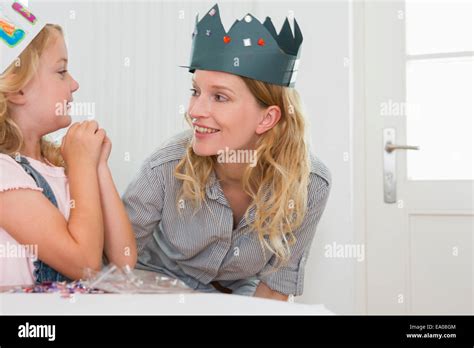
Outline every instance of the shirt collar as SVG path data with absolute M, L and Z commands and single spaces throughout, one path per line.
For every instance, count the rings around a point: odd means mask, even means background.
M 231 208 L 227 200 L 221 187 L 218 179 L 216 174 L 214 170 L 212 170 L 207 183 L 205 191 L 208 198 L 212 200 L 215 200 L 220 203 L 230 208 Z M 255 206 L 251 206 L 249 213 L 249 218 L 250 222 L 253 222 L 255 217 Z
M 212 170 L 205 189 L 207 195 L 209 199 L 216 200 L 219 198 L 219 191 L 222 191 L 216 175 L 214 170 Z

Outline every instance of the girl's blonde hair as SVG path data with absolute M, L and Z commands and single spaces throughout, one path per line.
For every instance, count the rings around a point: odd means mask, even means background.
M 31 42 L 24 51 L 20 54 L 19 59 L 12 63 L 0 77 L 0 153 L 7 154 L 13 156 L 21 151 L 23 144 L 23 136 L 21 130 L 11 117 L 11 112 L 7 96 L 10 93 L 16 93 L 26 86 L 36 73 L 39 65 L 39 59 L 44 50 L 51 42 L 57 34 L 63 35 L 62 29 L 59 25 L 47 24 Z M 43 138 L 40 141 L 41 155 L 54 165 L 64 167 L 64 162 L 60 152 L 60 148 Z
M 266 83 L 248 78 L 242 77 L 245 83 L 260 105 L 264 108 L 275 105 L 281 109 L 281 118 L 275 126 L 260 137 L 257 143 L 256 151 L 258 158 L 256 166 L 247 166 L 242 181 L 243 189 L 251 197 L 252 202 L 245 214 L 245 218 L 249 221 L 250 208 L 255 207 L 255 220 L 249 226 L 257 233 L 262 246 L 262 251 L 265 252 L 265 247 L 276 256 L 278 265 L 288 261 L 290 254 L 289 246 L 295 243 L 296 239 L 293 233 L 302 223 L 307 209 L 307 190 L 310 168 L 308 150 L 305 141 L 305 125 L 300 98 L 295 89 Z M 195 207 L 200 207 L 205 197 L 205 187 L 216 163 L 216 156 L 199 156 L 194 153 L 191 142 L 187 148 L 186 154 L 179 162 L 174 173 L 176 178 L 183 181 L 180 194 L 177 200 L 188 199 L 192 201 Z

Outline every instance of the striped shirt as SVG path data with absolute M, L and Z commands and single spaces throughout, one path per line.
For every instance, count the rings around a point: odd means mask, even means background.
M 123 199 L 136 236 L 138 252 L 137 268 L 163 273 L 179 278 L 192 288 L 199 290 L 210 290 L 212 281 L 217 281 L 226 287 L 244 286 L 254 289 L 261 280 L 273 290 L 284 294 L 297 296 L 303 294 L 304 269 L 311 243 L 328 198 L 332 178 L 327 168 L 321 161 L 311 154 L 311 170 L 308 188 L 308 210 L 301 226 L 293 232 L 297 242 L 290 247 L 291 255 L 289 261 L 275 270 L 276 257 L 267 250 L 263 253 L 257 234 L 249 226 L 244 216 L 234 229 L 233 224 L 233 212 L 213 171 L 205 188 L 205 197 L 201 208 L 196 212 L 190 202 L 180 202 L 178 208 L 176 203 L 182 181 L 175 178 L 174 173 L 175 167 L 184 156 L 188 145 L 192 138 L 192 131 L 186 131 L 175 136 L 146 159 L 138 174 L 126 189 Z M 253 222 L 254 212 L 252 208 L 249 212 L 249 219 Z

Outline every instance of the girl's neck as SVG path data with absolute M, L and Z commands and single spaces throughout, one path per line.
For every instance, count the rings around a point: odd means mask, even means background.
M 34 159 L 41 162 L 45 163 L 45 161 L 41 153 L 41 149 L 40 140 L 38 139 L 29 139 L 25 138 L 23 144 L 21 151 L 20 150 L 21 155 Z

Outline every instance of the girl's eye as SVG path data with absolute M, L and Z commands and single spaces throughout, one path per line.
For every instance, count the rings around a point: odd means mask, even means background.
M 58 72 L 62 77 L 66 76 L 64 75 L 69 71 L 65 70 L 60 71 Z
M 192 93 L 190 94 L 194 97 L 195 95 L 196 97 L 198 93 L 196 89 L 195 88 L 191 88 L 190 90 Z

